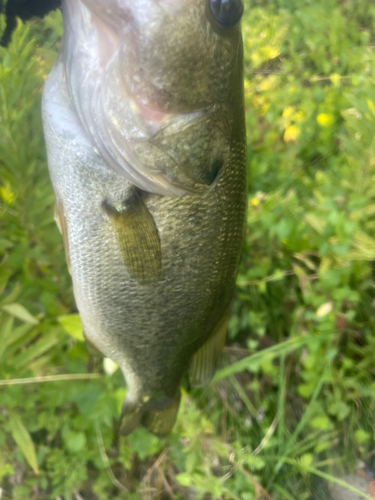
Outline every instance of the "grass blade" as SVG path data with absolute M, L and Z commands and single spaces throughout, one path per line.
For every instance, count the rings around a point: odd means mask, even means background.
M 306 466 L 302 465 L 299 461 L 291 459 L 281 456 L 277 457 L 267 456 L 267 460 L 276 460 L 290 465 L 297 469 L 299 469 L 301 473 L 313 474 L 327 481 L 338 485 L 354 493 L 359 497 L 365 498 L 367 500 L 373 500 L 372 497 L 352 486 L 348 483 L 329 474 L 323 472 L 315 468 L 310 466 Z
M 50 382 L 64 381 L 81 380 L 96 379 L 104 377 L 99 373 L 84 373 L 82 374 L 65 374 L 61 375 L 39 376 L 35 377 L 14 379 L 4 380 L 0 380 L 0 386 L 20 385 L 27 384 L 39 383 Z
M 2 310 L 15 317 L 27 323 L 30 323 L 35 325 L 39 323 L 39 321 L 30 314 L 22 305 L 15 303 L 11 304 L 5 305 L 2 306 Z
M 11 414 L 9 422 L 10 426 L 11 433 L 14 440 L 19 447 L 25 458 L 35 473 L 39 474 L 36 455 L 35 448 L 34 444 L 27 430 L 23 424 L 21 418 L 16 414 Z
M 217 371 L 213 381 L 217 381 L 252 367 L 258 367 L 261 362 L 268 356 L 275 356 L 286 355 L 303 346 L 308 342 L 306 336 L 299 336 L 280 343 L 271 347 L 251 355 L 241 360 L 236 362 L 229 366 Z
M 52 333 L 43 337 L 33 345 L 16 357 L 13 362 L 13 366 L 15 370 L 20 370 L 26 366 L 32 361 L 47 351 L 54 346 L 59 343 L 60 339 L 56 333 Z

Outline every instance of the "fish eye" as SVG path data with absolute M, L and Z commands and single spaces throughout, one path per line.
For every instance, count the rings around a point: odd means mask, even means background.
M 209 0 L 210 6 L 211 11 L 214 17 L 216 22 L 220 28 L 229 29 L 235 27 L 239 22 L 242 16 L 244 7 L 243 4 L 243 0 Z

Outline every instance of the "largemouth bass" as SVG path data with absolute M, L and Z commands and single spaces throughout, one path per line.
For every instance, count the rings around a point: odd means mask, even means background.
M 122 432 L 127 435 L 140 423 L 156 435 L 167 436 L 174 424 L 179 406 L 181 377 L 188 369 L 192 386 L 200 386 L 211 379 L 217 366 L 225 339 L 229 307 L 233 292 L 243 237 L 246 205 L 245 127 L 243 96 L 243 49 L 239 24 L 242 13 L 242 0 L 63 0 L 64 34 L 61 53 L 45 85 L 43 100 L 43 117 L 50 173 L 57 200 L 56 219 L 62 233 L 67 262 L 72 276 L 75 297 L 87 343 L 117 363 L 123 372 L 127 386 L 122 419 Z

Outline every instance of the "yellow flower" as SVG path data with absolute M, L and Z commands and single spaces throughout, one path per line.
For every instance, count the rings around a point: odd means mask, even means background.
M 334 118 L 333 115 L 326 113 L 320 113 L 317 117 L 317 121 L 319 125 L 323 127 L 327 127 L 331 126 L 334 122 Z
M 295 125 L 288 125 L 285 130 L 283 139 L 285 142 L 289 142 L 297 140 L 300 134 L 300 130 L 301 131 L 299 127 Z
M 332 83 L 336 88 L 340 86 L 341 80 L 341 76 L 339 74 L 335 73 L 330 75 L 330 79 Z
M 290 120 L 295 112 L 295 107 L 293 106 L 288 106 L 284 108 L 282 116 L 285 120 Z

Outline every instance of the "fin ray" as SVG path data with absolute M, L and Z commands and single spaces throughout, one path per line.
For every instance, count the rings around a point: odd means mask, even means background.
M 152 281 L 158 278 L 161 272 L 161 247 L 159 234 L 154 220 L 152 216 L 138 192 L 134 190 L 130 198 L 126 200 L 122 206 L 118 208 L 106 203 L 102 206 L 112 222 L 121 251 L 122 257 L 131 277 L 141 282 Z
M 127 435 L 134 431 L 138 425 L 142 425 L 151 433 L 161 438 L 169 435 L 175 423 L 177 416 L 181 397 L 179 389 L 173 398 L 167 398 L 167 403 L 164 408 L 160 408 L 160 402 L 153 399 L 144 398 L 145 402 L 134 402 L 125 398 L 121 419 L 121 435 Z
M 195 354 L 193 355 L 189 369 L 189 376 L 190 382 L 193 387 L 200 387 L 209 383 L 213 377 L 220 361 L 226 337 L 229 315 L 227 312 L 222 318 L 211 335 Z
M 159 437 L 164 437 L 169 435 L 175 423 L 180 403 L 180 392 L 179 390 L 177 396 L 173 399 L 171 403 L 167 408 L 160 410 L 152 410 L 152 409 L 145 411 L 143 415 L 141 420 L 141 424 L 146 427 L 149 432 Z

